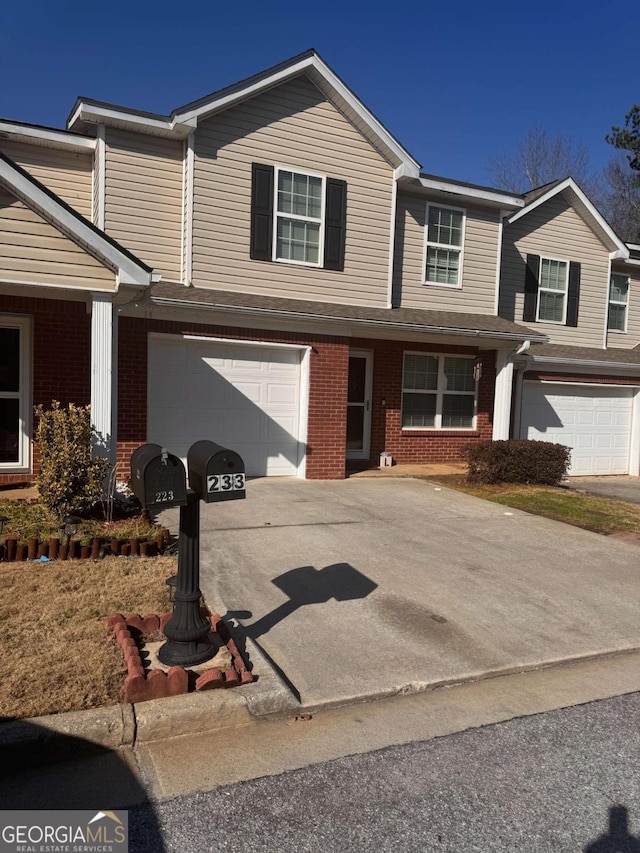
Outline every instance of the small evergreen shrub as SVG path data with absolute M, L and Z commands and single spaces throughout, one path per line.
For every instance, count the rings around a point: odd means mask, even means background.
M 90 407 L 70 404 L 65 408 L 53 400 L 51 410 L 45 411 L 42 406 L 36 406 L 35 411 L 38 422 L 36 436 L 40 451 L 40 471 L 36 483 L 41 500 L 61 520 L 68 514 L 85 512 L 101 500 L 106 476 L 110 466 L 108 459 L 100 457 L 92 458 L 92 443 L 94 432 L 90 422 Z
M 566 475 L 570 462 L 571 449 L 560 444 L 530 440 L 506 440 L 502 441 L 485 441 L 467 445 L 461 452 L 469 467 L 468 477 L 470 481 L 490 484 L 503 482 L 548 485 L 558 485 Z

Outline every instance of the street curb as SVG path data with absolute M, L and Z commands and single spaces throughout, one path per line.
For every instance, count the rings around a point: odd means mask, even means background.
M 257 717 L 289 713 L 301 706 L 255 645 L 247 638 L 247 651 L 257 679 L 254 683 L 226 690 L 220 689 L 131 704 L 124 704 L 17 720 L 11 720 L 0 723 L 0 753 L 5 763 L 15 756 L 21 765 L 73 759 L 98 751 L 113 750 L 186 734 L 190 735 L 235 727 L 252 723 Z
M 258 680 L 252 684 L 230 689 L 188 694 L 133 704 L 125 704 L 0 723 L 0 753 L 5 762 L 14 757 L 23 766 L 61 760 L 77 759 L 91 753 L 136 746 L 185 735 L 191 736 L 245 726 L 259 720 L 303 711 L 312 712 L 404 695 L 434 691 L 441 688 L 487 681 L 505 676 L 568 666 L 615 657 L 640 654 L 640 647 L 629 647 L 551 660 L 530 665 L 516 666 L 432 682 L 413 682 L 392 690 L 347 698 L 343 701 L 303 705 L 298 702 L 255 644 L 247 638 L 247 651 Z

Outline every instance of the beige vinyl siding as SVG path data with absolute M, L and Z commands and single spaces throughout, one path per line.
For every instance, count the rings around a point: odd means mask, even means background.
M 526 256 L 532 254 L 554 259 L 579 262 L 581 266 L 578 327 L 571 327 L 549 322 L 526 322 L 527 326 L 549 336 L 551 343 L 582 346 L 602 347 L 605 333 L 609 282 L 609 252 L 585 222 L 562 195 L 557 195 L 511 225 L 504 226 L 500 300 L 500 317 L 517 322 L 523 322 L 524 291 Z
M 380 306 L 387 306 L 393 169 L 306 77 L 298 78 L 202 122 L 195 135 L 193 282 L 197 286 L 341 303 Z M 347 181 L 347 224 L 344 272 L 277 262 L 250 260 L 251 165 L 255 162 L 310 172 Z
M 62 287 L 98 288 L 103 290 L 116 288 L 115 274 L 77 245 L 17 198 L 0 188 L 0 279 L 17 283 L 55 285 Z
M 462 289 L 425 283 L 425 225 L 428 200 L 423 196 L 416 196 L 398 193 L 397 223 L 394 265 L 394 294 L 401 307 L 431 309 L 495 315 L 495 297 L 500 224 L 499 211 L 463 205 L 447 204 L 434 199 L 430 203 L 464 210 L 466 214 L 462 266 Z
M 607 340 L 607 346 L 613 348 L 632 348 L 640 344 L 640 268 L 633 268 L 614 264 L 612 272 L 629 276 L 629 287 L 627 309 L 627 329 L 626 333 L 615 331 L 608 331 Z
M 105 180 L 105 231 L 167 280 L 179 280 L 181 263 L 183 192 L 183 142 L 106 128 Z
M 92 216 L 92 174 L 93 152 L 79 153 L 37 145 L 0 139 L 0 150 L 79 213 L 90 220 Z

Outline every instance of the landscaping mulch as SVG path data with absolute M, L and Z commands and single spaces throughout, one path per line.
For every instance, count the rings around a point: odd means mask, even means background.
M 121 650 L 113 641 L 105 620 L 112 613 L 162 613 L 171 609 L 165 578 L 176 573 L 176 558 L 169 556 L 152 558 L 107 557 L 101 560 L 76 560 L 69 562 L 0 563 L 0 719 L 27 717 L 98 707 L 122 702 L 126 666 Z

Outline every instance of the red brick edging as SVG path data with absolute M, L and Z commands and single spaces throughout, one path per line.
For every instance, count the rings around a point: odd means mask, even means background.
M 112 629 L 116 642 L 121 646 L 127 666 L 127 675 L 124 682 L 125 702 L 132 703 L 188 693 L 188 672 L 184 667 L 172 666 L 167 673 L 161 670 L 155 670 L 145 673 L 138 643 L 135 635 L 151 634 L 163 629 L 172 614 L 168 613 L 161 616 L 150 614 L 143 616 L 133 613 L 126 616 L 115 612 L 106 619 L 107 626 Z M 248 669 L 227 626 L 217 613 L 209 617 L 213 631 L 217 633 L 232 655 L 233 670 L 209 669 L 196 678 L 195 687 L 197 691 L 218 688 L 227 688 L 252 683 L 255 679 Z

